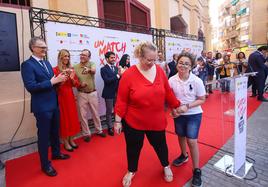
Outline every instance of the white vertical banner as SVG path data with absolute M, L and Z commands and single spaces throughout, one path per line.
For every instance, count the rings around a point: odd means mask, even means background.
M 247 122 L 247 89 L 248 77 L 244 76 L 246 77 L 240 77 L 235 79 L 235 131 L 234 142 L 234 171 L 232 172 L 236 173 L 245 163 L 246 159 L 246 136 L 247 130 L 246 132 Z

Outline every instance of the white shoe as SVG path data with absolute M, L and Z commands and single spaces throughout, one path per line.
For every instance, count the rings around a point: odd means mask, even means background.
M 134 172 L 130 172 L 128 171 L 123 178 L 122 185 L 123 183 L 123 187 L 129 187 L 131 184 L 132 178 L 134 177 L 135 173 Z
M 165 168 L 164 166 L 164 178 L 166 182 L 172 182 L 173 180 L 173 174 L 171 169 L 170 166 L 166 166 Z

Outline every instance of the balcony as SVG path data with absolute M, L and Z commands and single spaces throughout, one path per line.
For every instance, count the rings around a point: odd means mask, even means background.
M 230 10 L 230 14 L 232 15 L 236 15 L 237 11 L 236 7 L 231 7 Z
M 231 21 L 231 26 L 236 26 L 238 23 L 236 19 L 234 18 L 232 18 Z
M 223 36 L 223 39 L 227 40 L 228 39 L 235 38 L 239 36 L 239 32 L 237 30 L 233 30 L 228 32 Z
M 236 30 L 231 31 L 230 33 L 228 33 L 231 38 L 239 36 L 239 32 Z

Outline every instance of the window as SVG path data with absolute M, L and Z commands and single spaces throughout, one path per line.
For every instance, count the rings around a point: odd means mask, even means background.
M 170 28 L 171 32 L 186 34 L 187 32 L 187 23 L 186 23 L 181 15 L 180 15 L 170 18 Z
M 125 11 L 126 13 L 125 6 L 125 2 L 122 0 L 103 0 L 104 18 L 110 20 L 112 20 L 122 22 L 126 22 L 126 16 Z
M 134 4 L 130 4 L 131 19 L 131 23 L 134 24 L 138 25 L 147 26 L 147 16 L 146 12 L 141 9 L 135 5 Z
M 0 5 L 1 3 L 6 4 L 13 5 L 26 6 L 30 6 L 30 0 L 0 0 Z
M 144 26 L 149 28 L 150 26 L 150 9 L 145 6 L 136 0 L 98 0 L 98 9 L 99 17 L 106 20 L 109 20 L 131 24 Z M 124 29 L 122 26 L 113 24 L 114 23 L 105 23 L 105 28 Z M 118 27 L 120 26 L 121 28 Z

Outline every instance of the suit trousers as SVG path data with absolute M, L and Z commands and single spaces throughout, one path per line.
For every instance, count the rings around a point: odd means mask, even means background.
M 38 137 L 38 150 L 40 158 L 41 164 L 42 169 L 46 169 L 50 166 L 50 162 L 48 159 L 48 151 L 49 145 L 51 146 L 52 150 L 52 156 L 56 156 L 60 155 L 60 151 L 59 130 L 59 109 L 54 109 L 56 110 L 50 111 L 37 113 L 33 113 L 36 119 L 36 124 L 38 129 L 37 133 Z
M 98 110 L 98 104 L 99 106 L 97 93 L 96 91 L 89 93 L 88 93 L 78 92 L 78 104 L 80 115 L 81 120 L 82 134 L 85 136 L 91 135 L 91 133 L 88 124 L 88 111 L 90 111 L 91 112 L 95 128 L 96 128 L 98 134 L 102 132 L 102 128 Z
M 265 73 L 258 73 L 255 78 L 256 88 L 258 92 L 258 99 L 262 99 L 263 97 L 264 90 L 265 86 L 266 77 Z
M 252 88 L 252 93 L 253 95 L 257 95 L 257 85 L 255 77 L 251 76 L 249 76 L 248 81 L 248 87 L 247 85 L 248 89 L 251 85 L 252 86 L 251 90 Z
M 108 129 L 109 129 L 113 128 L 112 121 L 113 110 L 115 102 L 115 99 L 105 99 L 106 111 L 106 121 Z
M 132 172 L 136 172 L 138 167 L 138 162 L 141 150 L 143 146 L 144 138 L 145 134 L 149 142 L 153 147 L 160 161 L 162 166 L 165 167 L 169 165 L 168 158 L 168 147 L 167 147 L 165 131 L 155 131 L 145 130 L 147 131 L 141 130 L 137 130 L 132 128 L 123 120 L 122 119 L 122 124 L 123 126 L 125 139 L 126 143 L 127 151 L 128 171 Z

